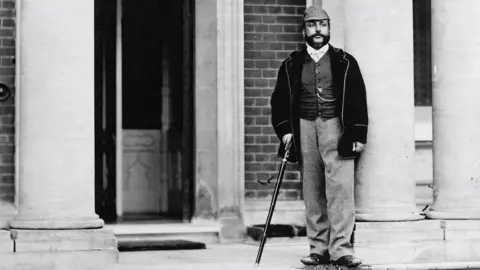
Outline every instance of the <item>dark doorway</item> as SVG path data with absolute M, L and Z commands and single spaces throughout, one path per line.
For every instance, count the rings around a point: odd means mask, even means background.
M 431 0 L 413 0 L 414 51 L 414 70 L 415 106 L 432 106 L 432 65 L 431 46 L 432 46 L 431 39 Z
M 123 0 L 95 1 L 96 16 L 95 21 L 95 84 L 96 110 L 95 114 L 96 146 L 96 212 L 107 222 L 152 220 L 179 221 L 188 222 L 192 216 L 193 188 L 193 136 L 194 132 L 193 101 L 193 1 Z M 122 14 L 121 21 L 117 21 L 117 14 Z

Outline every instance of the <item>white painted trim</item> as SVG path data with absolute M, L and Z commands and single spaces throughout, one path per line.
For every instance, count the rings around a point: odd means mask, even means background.
M 118 217 L 123 215 L 123 168 L 123 142 L 122 111 L 122 64 L 122 0 L 117 0 L 117 20 L 116 29 L 117 33 L 116 36 L 116 210 Z

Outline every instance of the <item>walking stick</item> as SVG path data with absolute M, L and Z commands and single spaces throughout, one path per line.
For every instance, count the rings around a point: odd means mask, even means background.
M 288 143 L 290 144 L 288 144 L 280 167 L 278 176 L 270 206 L 266 221 L 265 226 L 261 240 L 255 264 L 258 268 L 258 266 L 260 262 L 263 251 L 267 236 L 267 231 L 271 221 L 275 207 L 280 188 L 287 162 L 288 162 L 287 159 L 289 155 L 290 151 L 291 142 Z M 271 181 L 267 181 L 268 184 Z

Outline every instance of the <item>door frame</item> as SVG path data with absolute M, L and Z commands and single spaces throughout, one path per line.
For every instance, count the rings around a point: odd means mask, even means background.
M 96 165 L 95 182 L 95 201 L 97 214 L 107 222 L 114 222 L 123 216 L 123 141 L 122 82 L 122 36 L 123 0 L 107 0 L 103 1 L 96 1 L 95 8 L 102 9 L 101 14 L 96 16 L 95 20 L 103 19 L 102 16 L 110 12 L 110 24 L 115 23 L 109 27 L 99 26 L 96 21 L 96 50 L 95 55 L 96 69 L 100 69 L 95 72 L 96 79 L 95 88 L 96 103 L 95 110 L 95 161 Z M 194 0 L 184 0 L 182 16 L 183 20 L 182 30 L 183 38 L 183 66 L 189 68 L 182 68 L 185 81 L 183 85 L 183 121 L 182 126 L 184 130 L 182 138 L 182 170 L 181 174 L 182 188 L 182 222 L 190 222 L 193 216 L 194 201 L 194 138 L 195 134 L 194 117 L 194 82 L 193 78 L 194 72 Z M 107 37 L 102 37 L 109 31 L 113 31 L 110 42 L 114 42 L 115 52 L 109 61 L 114 61 L 114 74 L 108 78 L 110 85 L 105 85 L 106 53 L 105 45 Z M 107 87 L 110 87 L 110 94 L 106 95 Z
M 95 65 L 94 69 L 95 79 L 95 165 L 95 209 L 97 214 L 108 223 L 117 220 L 116 209 L 116 194 L 115 190 L 116 180 L 116 172 L 112 169 L 115 165 L 116 156 L 115 143 L 116 140 L 115 135 L 116 124 L 115 117 L 115 70 L 112 68 L 116 63 L 114 52 L 116 47 L 115 40 L 115 0 L 106 0 L 102 1 L 95 1 Z
M 182 30 L 183 36 L 182 60 L 183 68 L 183 101 L 183 135 L 182 142 L 183 147 L 182 156 L 182 184 L 183 196 L 182 200 L 183 204 L 183 223 L 190 222 L 194 215 L 195 193 L 195 136 L 196 132 L 195 127 L 195 84 L 194 79 L 195 65 L 194 61 L 195 57 L 195 40 L 194 35 L 195 27 L 194 23 L 195 5 L 195 0 L 183 0 L 183 10 L 182 8 L 183 24 Z
M 116 68 L 115 84 L 116 93 L 115 97 L 116 109 L 116 143 L 115 141 L 116 157 L 115 167 L 116 175 L 116 181 L 115 185 L 116 189 L 116 213 L 117 217 L 123 216 L 123 128 L 122 124 L 123 120 L 123 115 L 122 104 L 123 100 L 122 95 L 123 91 L 122 60 L 123 53 L 122 46 L 122 38 L 123 0 L 116 0 Z

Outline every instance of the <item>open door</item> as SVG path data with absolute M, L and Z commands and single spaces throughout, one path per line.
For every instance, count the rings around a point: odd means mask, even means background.
M 95 1 L 95 208 L 98 215 L 107 222 L 116 221 L 117 217 L 116 204 L 116 172 L 115 168 L 116 156 L 116 120 L 116 106 L 115 102 L 116 94 L 116 74 L 115 70 L 116 64 L 116 29 L 116 0 L 105 0 L 101 1 Z
M 178 1 L 134 0 L 108 0 L 96 2 L 96 119 L 96 212 L 107 221 L 129 221 L 188 222 L 192 217 L 193 189 L 193 136 L 194 132 L 193 117 L 193 7 L 191 0 Z

